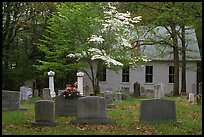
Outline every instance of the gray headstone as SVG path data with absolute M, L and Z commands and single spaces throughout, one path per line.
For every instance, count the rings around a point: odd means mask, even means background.
M 48 88 L 44 88 L 43 91 L 43 100 L 51 100 L 50 89 Z
M 162 84 L 157 84 L 159 85 L 154 85 L 154 98 L 157 99 L 162 99 L 160 98 L 164 97 L 165 93 L 164 95 L 164 90 Z
M 107 105 L 107 107 L 111 107 L 115 106 L 114 101 L 114 93 L 111 91 L 105 91 L 102 93 L 100 93 L 100 96 L 104 97 Z
M 82 97 L 78 99 L 77 116 L 77 118 L 76 119 L 71 121 L 72 123 L 77 124 L 83 123 L 100 124 L 110 124 L 114 122 L 114 120 L 110 119 L 107 117 L 106 106 L 106 102 L 104 97 L 94 96 L 88 96 L 86 97 Z
M 144 87 L 142 85 L 140 91 L 141 96 L 144 96 L 145 95 L 144 91 Z
M 20 92 L 18 91 L 12 91 L 6 90 L 2 90 L 2 110 L 28 110 L 24 108 L 20 108 Z
M 22 101 L 26 100 L 27 102 L 28 99 L 27 90 L 25 86 L 21 86 L 23 87 L 20 87 L 20 100 Z
M 115 101 L 122 101 L 122 93 L 120 92 L 116 92 L 114 96 Z
M 48 100 L 39 100 L 35 102 L 35 122 L 31 123 L 34 125 L 43 125 L 52 126 L 56 125 L 56 122 L 54 121 L 55 115 L 54 105 L 54 101 Z
M 64 97 L 61 93 L 60 95 L 55 97 L 55 114 L 61 116 L 65 116 L 69 115 L 72 116 L 72 115 L 76 116 L 77 114 L 77 102 L 79 97 L 81 97 L 81 96 L 70 98 L 64 98 Z
M 83 87 L 84 95 L 85 96 L 90 96 L 91 90 L 89 86 L 85 86 Z
M 150 97 L 148 98 L 153 98 L 154 96 L 154 90 L 152 89 L 145 89 L 144 92 L 145 96 Z
M 9 109 L 11 110 L 20 109 L 20 92 L 18 91 L 14 91 L 2 90 L 2 109 L 6 109 L 10 110 Z
M 189 98 L 188 102 L 190 103 L 194 103 L 194 93 L 189 93 Z
M 136 97 L 140 96 L 140 84 L 137 82 L 135 82 L 133 86 L 134 86 L 134 91 L 133 96 Z
M 172 121 L 176 121 L 176 114 L 175 101 L 160 99 L 143 99 L 141 100 L 140 109 L 140 121 L 143 122 L 161 122 Z
M 34 89 L 34 97 L 40 96 L 39 95 L 39 90 L 38 89 Z

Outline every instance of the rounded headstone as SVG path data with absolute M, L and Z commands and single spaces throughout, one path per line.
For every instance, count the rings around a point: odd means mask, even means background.
M 84 97 L 78 98 L 77 114 L 77 118 L 76 119 L 71 121 L 72 123 L 77 124 L 84 123 L 101 124 L 109 124 L 115 122 L 112 120 L 108 119 L 106 111 L 106 102 L 104 97 L 94 96 L 87 96 L 89 97 Z
M 39 100 L 35 102 L 35 122 L 32 124 L 37 125 L 55 125 L 56 122 L 54 122 L 55 114 L 54 105 L 54 101 L 48 100 Z

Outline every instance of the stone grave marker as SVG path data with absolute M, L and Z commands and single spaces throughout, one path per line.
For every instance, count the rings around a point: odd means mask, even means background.
M 137 97 L 140 96 L 140 84 L 137 82 L 135 82 L 133 86 L 134 86 L 134 90 L 133 97 Z
M 164 89 L 162 83 L 159 84 L 155 85 L 154 86 L 154 98 L 156 99 L 160 99 L 165 96 Z
M 145 95 L 144 89 L 145 90 L 143 86 L 141 86 L 140 91 L 140 95 L 143 96 Z
M 50 89 L 48 88 L 44 88 L 43 91 L 43 97 L 42 95 L 43 100 L 51 100 Z
M 120 92 L 116 92 L 114 95 L 114 100 L 117 101 L 122 101 L 122 93 Z
M 107 116 L 106 108 L 106 102 L 104 97 L 94 96 L 85 96 L 87 97 L 82 97 L 78 99 L 77 116 L 77 118 L 71 121 L 71 123 L 76 124 L 95 124 L 111 124 L 115 122 L 113 119 L 109 119 Z
M 141 122 L 164 122 L 171 121 L 175 122 L 176 120 L 176 114 L 175 101 L 160 99 L 143 99 L 141 100 L 140 109 L 140 118 L 139 118 Z
M 21 86 L 20 89 L 20 100 L 23 101 L 27 101 L 29 96 L 32 96 L 32 89 L 24 86 Z
M 24 108 L 20 108 L 20 92 L 18 91 L 12 91 L 6 90 L 2 90 L 2 110 L 28 110 Z
M 38 97 L 39 95 L 39 90 L 38 89 L 34 89 L 34 97 Z
M 144 92 L 145 96 L 150 97 L 148 98 L 153 98 L 154 96 L 154 90 L 152 89 L 144 89 Z
M 83 87 L 84 95 L 85 96 L 90 96 L 90 95 L 91 91 L 90 93 L 91 90 L 89 86 L 85 86 Z
M 189 93 L 189 98 L 188 102 L 190 103 L 194 103 L 194 93 Z
M 76 116 L 77 114 L 77 102 L 79 97 L 83 97 L 81 96 L 79 96 L 71 98 L 64 98 L 63 94 L 58 95 L 60 96 L 56 96 L 55 101 L 55 114 L 59 116 L 65 116 L 69 115 L 72 116 Z
M 50 91 L 49 89 L 50 93 L 51 98 L 54 98 L 56 95 L 54 89 L 54 78 L 55 72 L 51 71 L 48 72 L 49 80 L 49 87 Z
M 114 93 L 111 91 L 105 91 L 102 93 L 99 94 L 101 95 L 98 95 L 104 97 L 107 105 L 107 107 L 114 107 L 115 106 L 114 101 Z
M 35 122 L 32 123 L 33 125 L 38 126 L 44 125 L 49 126 L 54 126 L 56 125 L 56 121 L 54 121 L 55 117 L 54 102 L 55 101 L 47 100 L 39 100 L 35 102 Z

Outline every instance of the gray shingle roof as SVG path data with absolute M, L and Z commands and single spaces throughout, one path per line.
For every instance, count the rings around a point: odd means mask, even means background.
M 144 31 L 140 33 L 140 36 L 138 36 L 138 40 L 144 40 L 144 42 L 142 45 L 142 41 L 141 42 L 140 51 L 149 57 L 150 59 L 155 60 L 173 60 L 173 48 L 168 45 L 154 44 L 156 45 L 144 45 L 146 40 L 152 39 L 157 40 L 161 40 L 165 38 L 169 35 L 164 27 L 157 27 L 154 29 L 155 35 L 148 33 L 145 34 Z M 186 46 L 186 60 L 191 61 L 200 61 L 201 59 L 200 53 L 197 40 L 196 34 L 194 29 L 191 28 L 186 30 Z M 181 42 L 179 38 L 178 39 L 179 47 L 181 47 Z M 179 60 L 181 60 L 181 54 L 179 54 Z M 181 53 L 181 51 L 178 52 Z

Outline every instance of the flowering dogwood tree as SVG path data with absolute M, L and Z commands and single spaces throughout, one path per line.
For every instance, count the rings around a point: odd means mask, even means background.
M 86 59 L 86 60 L 90 66 L 92 72 L 92 76 L 89 76 L 92 82 L 93 88 L 95 95 L 100 92 L 99 91 L 99 75 L 101 66 L 104 65 L 109 68 L 113 68 L 114 66 L 118 66 L 122 67 L 126 65 L 131 66 L 129 65 L 134 66 L 140 61 L 147 61 L 143 55 L 132 56 L 132 46 L 131 44 L 132 32 L 134 28 L 135 23 L 137 23 L 141 20 L 141 16 L 140 16 L 132 18 L 131 19 L 130 12 L 123 13 L 119 13 L 115 7 L 109 4 L 108 5 L 107 7 L 103 7 L 104 9 L 104 19 L 99 20 L 99 24 L 101 24 L 99 27 L 98 31 L 91 35 L 91 37 L 87 39 L 87 43 L 92 45 L 83 51 L 69 54 L 67 57 L 75 57 L 79 59 L 87 58 Z M 93 73 L 93 65 L 96 65 L 96 74 Z
M 138 62 L 142 61 L 146 61 L 145 56 L 137 54 L 133 54 L 133 48 L 131 44 L 133 38 L 132 36 L 134 29 L 135 24 L 141 20 L 141 16 L 137 17 L 131 17 L 130 12 L 122 13 L 118 12 L 116 8 L 109 3 L 88 3 L 62 3 L 50 20 L 48 28 L 49 36 L 45 36 L 45 40 L 41 40 L 43 44 L 39 44 L 39 48 L 46 54 L 46 60 L 39 62 L 43 64 L 38 67 L 42 69 L 42 65 L 49 67 L 51 66 L 64 71 L 72 69 L 77 69 L 87 67 L 91 69 L 91 74 L 85 72 L 88 76 L 92 82 L 93 91 L 95 95 L 100 92 L 99 83 L 99 73 L 103 65 L 110 69 L 117 69 L 126 66 L 136 66 Z

